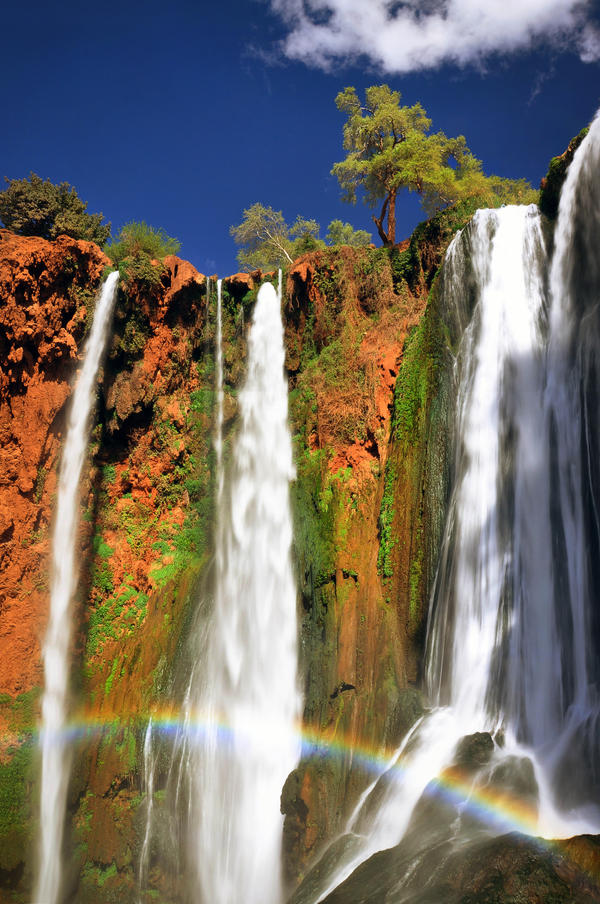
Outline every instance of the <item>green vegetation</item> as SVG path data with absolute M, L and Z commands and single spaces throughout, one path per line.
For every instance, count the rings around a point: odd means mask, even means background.
M 344 200 L 355 203 L 359 189 L 363 192 L 365 202 L 373 209 L 381 205 L 379 215 L 371 216 L 384 245 L 393 245 L 396 240 L 396 201 L 398 193 L 404 188 L 418 193 L 428 215 L 468 198 L 476 198 L 480 207 L 510 202 L 529 203 L 537 200 L 537 194 L 525 180 L 510 180 L 484 174 L 481 163 L 470 151 L 463 136 L 449 138 L 442 132 L 430 133 L 431 121 L 419 102 L 411 107 L 400 105 L 401 94 L 385 85 L 368 87 L 364 108 L 360 103 L 355 88 L 347 87 L 336 96 L 336 105 L 347 117 L 343 132 L 343 146 L 348 153 L 344 160 L 334 164 L 332 171 L 342 186 Z
M 365 230 L 355 230 L 353 226 L 349 223 L 337 219 L 332 221 L 329 225 L 326 237 L 327 244 L 334 246 L 338 246 L 345 245 L 353 247 L 362 247 L 371 244 L 371 234 Z
M 132 221 L 123 226 L 116 240 L 103 249 L 115 266 L 119 268 L 123 279 L 128 282 L 140 282 L 152 285 L 159 284 L 165 268 L 162 262 L 166 256 L 178 253 L 181 243 L 176 239 L 168 236 L 164 230 L 154 228 L 143 222 Z
M 560 193 L 569 167 L 575 152 L 589 131 L 588 126 L 570 141 L 566 151 L 562 154 L 551 159 L 546 177 L 542 180 L 542 188 L 539 200 L 539 205 L 541 212 L 551 219 L 555 219 L 558 212 Z
M 312 453 L 308 450 L 297 446 L 297 478 L 292 488 L 292 502 L 294 513 L 295 543 L 298 560 L 300 582 L 306 594 L 310 597 L 322 586 L 332 580 L 335 570 L 335 552 L 333 544 L 335 512 L 333 503 L 333 490 L 327 470 L 327 454 L 319 449 Z
M 32 764 L 35 747 L 33 741 L 29 741 L 18 746 L 14 746 L 3 752 L 3 757 L 0 763 L 0 870 L 13 870 L 23 861 L 31 830 L 31 816 L 29 804 L 29 791 L 32 778 Z
M 443 344 L 443 340 L 439 318 L 427 314 L 414 329 L 406 341 L 402 364 L 394 389 L 394 402 L 392 428 L 394 438 L 401 443 L 412 443 L 422 427 L 421 420 L 426 411 L 428 403 L 437 389 Z
M 394 515 L 394 497 L 397 474 L 395 465 L 393 461 L 387 461 L 384 478 L 384 488 L 378 523 L 380 543 L 378 552 L 377 567 L 384 580 L 391 578 L 393 573 L 391 553 L 396 541 L 392 536 L 392 526 Z
M 276 211 L 259 203 L 255 203 L 249 208 L 245 210 L 242 222 L 230 228 L 230 232 L 240 249 L 237 256 L 240 266 L 248 270 L 260 269 L 273 270 L 293 262 L 294 256 L 323 245 L 318 238 L 319 226 L 315 220 L 307 220 L 299 215 L 291 228 L 286 222 L 281 211 Z
M 10 180 L 5 179 L 9 186 L 0 194 L 0 218 L 6 228 L 18 234 L 28 236 L 37 236 L 52 240 L 63 234 L 78 239 L 93 241 L 102 246 L 110 236 L 110 224 L 103 224 L 103 214 L 87 214 L 87 204 L 80 199 L 74 187 L 65 181 L 57 185 L 48 180 L 44 180 L 32 172 L 28 178 Z
M 239 248 L 237 258 L 242 268 L 249 271 L 254 269 L 273 270 L 290 264 L 301 255 L 307 252 L 325 248 L 326 244 L 338 246 L 346 244 L 357 248 L 371 243 L 371 235 L 364 230 L 356 230 L 349 224 L 336 219 L 330 223 L 327 232 L 326 242 L 319 237 L 321 226 L 314 220 L 298 216 L 291 226 L 287 224 L 281 211 L 276 211 L 259 203 L 255 203 L 245 211 L 242 222 L 238 225 L 230 227 L 230 232 Z

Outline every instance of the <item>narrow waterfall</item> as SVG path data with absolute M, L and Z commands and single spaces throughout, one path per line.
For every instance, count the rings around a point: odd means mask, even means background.
M 204 728 L 184 755 L 190 790 L 189 819 L 189 863 L 194 875 L 190 897 L 205 904 L 236 904 L 242 899 L 248 904 L 278 904 L 281 895 L 280 856 L 283 819 L 279 807 L 280 789 L 300 756 L 295 727 L 301 711 L 297 679 L 296 593 L 291 564 L 292 528 L 288 486 L 294 476 L 291 441 L 287 421 L 287 384 L 284 374 L 283 330 L 278 296 L 272 285 L 264 284 L 259 291 L 249 335 L 247 379 L 239 397 L 240 425 L 233 452 L 229 480 L 221 495 L 218 524 L 214 607 L 203 657 L 194 670 L 185 708 L 199 717 Z
M 143 756 L 143 775 L 146 809 L 146 822 L 138 870 L 139 904 L 143 904 L 142 896 L 145 888 L 150 858 L 150 847 L 153 819 L 155 758 L 152 746 L 152 717 L 149 718 L 144 739 Z
M 217 280 L 217 314 L 215 348 L 215 379 L 216 401 L 216 416 L 214 441 L 216 457 L 217 504 L 220 507 L 222 496 L 224 479 L 223 474 L 223 436 L 224 400 L 223 377 L 222 330 L 222 279 Z
M 598 663 L 600 624 L 596 603 L 600 589 L 600 482 L 598 477 L 600 404 L 600 268 L 596 254 L 600 237 L 600 118 L 596 119 L 572 162 L 562 194 L 551 265 L 537 207 L 515 207 L 479 211 L 465 230 L 456 236 L 446 255 L 441 286 L 448 307 L 461 310 L 468 284 L 475 286 L 476 304 L 455 361 L 456 399 L 453 489 L 429 618 L 426 669 L 427 690 L 435 708 L 414 728 L 382 778 L 368 789 L 349 823 L 347 851 L 313 900 L 323 900 L 373 853 L 402 843 L 412 867 L 395 879 L 397 901 L 419 901 L 419 867 L 432 840 L 422 821 L 412 825 L 419 797 L 453 760 L 461 738 L 483 731 L 499 738 L 484 784 L 496 773 L 530 775 L 538 800 L 530 809 L 526 831 L 552 838 L 600 831 L 600 667 Z M 458 835 L 462 809 L 458 807 L 455 822 L 435 838 L 449 845 Z M 482 827 L 492 833 L 512 829 L 510 819 L 497 819 Z
M 41 904 L 56 904 L 60 894 L 62 845 L 70 762 L 70 753 L 64 736 L 68 699 L 69 652 L 72 633 L 71 606 L 78 579 L 77 535 L 79 523 L 79 484 L 88 444 L 90 414 L 94 405 L 96 379 L 109 332 L 119 276 L 117 271 L 107 277 L 96 304 L 91 332 L 85 347 L 83 364 L 73 394 L 59 473 L 57 500 L 52 548 L 52 577 L 49 619 L 43 650 L 45 684 L 42 702 L 42 758 L 40 832 L 40 859 L 35 901 Z

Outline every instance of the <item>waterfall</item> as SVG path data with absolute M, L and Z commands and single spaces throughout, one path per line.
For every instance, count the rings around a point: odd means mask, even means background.
M 211 622 L 202 638 L 185 705 L 190 726 L 196 713 L 204 724 L 184 758 L 190 788 L 189 819 L 189 861 L 193 876 L 191 898 L 204 904 L 236 904 L 242 897 L 247 904 L 278 904 L 281 894 L 280 860 L 283 819 L 279 807 L 281 788 L 300 755 L 295 730 L 300 711 L 297 671 L 296 591 L 291 566 L 292 528 L 288 486 L 294 476 L 291 441 L 287 421 L 287 384 L 284 374 L 283 330 L 278 296 L 272 285 L 264 284 L 259 291 L 249 335 L 247 380 L 239 396 L 240 425 L 233 452 L 228 486 L 222 491 L 218 516 L 215 593 Z
M 600 593 L 600 493 L 598 463 L 600 456 L 598 435 L 600 387 L 600 323 L 599 319 L 600 285 L 600 114 L 596 116 L 588 134 L 574 156 L 561 194 L 550 280 L 551 303 L 547 400 L 552 463 L 553 558 L 556 612 L 561 626 L 559 684 L 560 704 L 559 720 L 545 755 L 554 785 L 569 803 L 578 803 L 593 790 L 596 802 L 600 797 L 600 667 L 599 662 L 600 626 L 597 604 Z
M 149 718 L 144 740 L 143 755 L 143 776 L 145 788 L 146 804 L 146 823 L 138 871 L 138 885 L 139 893 L 138 898 L 139 904 L 142 904 L 142 894 L 145 886 L 150 858 L 150 843 L 152 831 L 155 760 L 152 749 L 152 718 Z
M 216 398 L 216 417 L 214 441 L 216 456 L 217 501 L 217 505 L 220 506 L 223 490 L 223 438 L 224 400 L 223 377 L 222 330 L 222 279 L 218 279 L 217 284 L 217 314 L 215 348 L 215 376 Z
M 463 734 L 477 730 L 494 730 L 502 720 L 506 702 L 498 698 L 497 688 L 509 683 L 515 700 L 534 696 L 540 719 L 550 718 L 543 710 L 553 705 L 552 660 L 545 661 L 557 644 L 552 620 L 543 613 L 551 596 L 551 535 L 544 503 L 548 497 L 548 461 L 543 439 L 545 424 L 542 402 L 545 370 L 545 253 L 538 208 L 508 207 L 498 211 L 478 211 L 471 224 L 470 259 L 479 289 L 479 303 L 461 342 L 455 434 L 458 438 L 453 476 L 454 489 L 430 634 L 430 653 L 426 670 L 432 700 L 452 706 Z M 504 648 L 507 636 L 521 629 L 536 647 L 526 658 L 515 641 L 508 656 Z M 542 686 L 542 698 L 535 692 Z
M 540 215 L 535 206 L 478 211 L 467 228 L 456 236 L 447 253 L 442 275 L 443 308 L 462 313 L 469 285 L 475 287 L 476 303 L 455 361 L 456 398 L 452 493 L 431 605 L 427 637 L 426 684 L 434 709 L 416 726 L 390 764 L 388 772 L 369 790 L 348 825 L 348 849 L 314 900 L 322 900 L 374 852 L 397 845 L 406 834 L 416 876 L 420 859 L 409 822 L 422 791 L 451 763 L 459 740 L 476 732 L 501 733 L 503 747 L 496 746 L 493 762 L 510 770 L 518 760 L 530 759 L 539 791 L 538 821 L 530 829 L 548 838 L 600 831 L 600 667 L 597 653 L 600 642 L 600 617 L 596 611 L 600 587 L 600 482 L 598 477 L 600 404 L 600 266 L 598 255 L 600 228 L 600 121 L 598 117 L 574 157 L 562 192 L 552 262 L 548 258 Z M 414 878 L 397 876 L 394 889 L 407 888 L 405 900 L 419 900 Z M 393 775 L 400 756 L 402 768 Z
M 45 685 L 42 701 L 42 724 L 41 728 L 42 762 L 40 823 L 40 862 L 35 901 L 41 904 L 56 904 L 60 893 L 62 844 L 70 761 L 70 755 L 64 734 L 68 698 L 69 652 L 72 634 L 71 606 L 78 578 L 76 541 L 79 523 L 79 484 L 88 444 L 90 414 L 94 403 L 96 379 L 109 332 L 119 275 L 115 271 L 106 278 L 96 304 L 91 331 L 84 352 L 84 360 L 73 394 L 59 473 L 57 502 L 52 547 L 52 576 L 49 619 L 43 649 Z

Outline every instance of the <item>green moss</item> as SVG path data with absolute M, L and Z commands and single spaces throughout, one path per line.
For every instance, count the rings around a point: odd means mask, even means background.
M 197 413 L 209 414 L 212 412 L 214 401 L 214 391 L 210 388 L 202 388 L 194 391 L 190 394 L 190 411 Z
M 34 486 L 34 500 L 36 504 L 39 504 L 42 498 L 44 488 L 47 475 L 47 469 L 42 466 L 38 470 Z
M 100 867 L 88 862 L 84 866 L 82 873 L 82 880 L 102 889 L 108 880 L 117 876 L 117 868 L 114 862 L 106 867 Z
M 315 590 L 330 580 L 335 570 L 334 561 L 334 508 L 332 504 L 334 489 L 332 482 L 327 478 L 327 455 L 321 451 L 312 452 L 305 450 L 298 453 L 297 478 L 292 488 L 292 504 L 294 520 L 294 539 L 300 580 L 306 594 L 312 595 Z
M 115 482 L 116 476 L 116 469 L 114 465 L 110 464 L 103 467 L 103 480 L 104 484 L 111 484 Z
M 118 665 L 118 660 L 115 658 L 109 675 L 105 683 L 105 697 L 109 696 L 116 673 Z
M 28 691 L 14 697 L 8 694 L 0 694 L 0 713 L 11 731 L 21 734 L 28 734 L 34 730 L 36 725 L 39 707 L 39 699 L 42 691 L 38 686 Z
M 151 334 L 150 319 L 140 306 L 135 296 L 130 295 L 127 286 L 127 274 L 119 284 L 114 330 L 110 356 L 113 360 L 117 358 L 123 366 L 130 365 L 141 356 Z M 125 265 L 119 267 L 121 272 L 125 271 Z
M 29 801 L 29 792 L 31 784 L 34 749 L 34 744 L 31 740 L 16 747 L 11 747 L 6 750 L 0 763 L 0 870 L 14 870 L 23 860 L 30 840 L 31 824 L 31 817 Z
M 415 554 L 411 562 L 409 576 L 409 616 L 412 627 L 416 627 L 421 608 L 422 598 L 423 563 L 424 557 L 423 532 L 420 527 L 416 532 Z
M 392 535 L 392 528 L 394 516 L 394 497 L 397 473 L 394 461 L 388 460 L 385 470 L 384 479 L 384 488 L 378 521 L 379 537 L 379 547 L 377 563 L 378 572 L 387 580 L 393 576 L 392 558 L 392 550 L 396 542 Z
M 551 159 L 546 177 L 543 181 L 543 187 L 540 194 L 539 206 L 542 213 L 551 219 L 555 219 L 558 213 L 560 194 L 569 167 L 575 152 L 589 131 L 587 126 L 575 137 L 570 141 L 566 151 L 561 155 Z
M 418 440 L 429 402 L 437 390 L 439 383 L 440 369 L 443 359 L 446 342 L 439 314 L 429 303 L 425 315 L 406 340 L 401 367 L 395 384 L 392 427 L 394 438 L 401 443 L 410 443 Z

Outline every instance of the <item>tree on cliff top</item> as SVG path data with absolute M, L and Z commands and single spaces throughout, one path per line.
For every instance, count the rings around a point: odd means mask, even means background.
M 384 246 L 395 243 L 396 214 L 395 207 L 398 193 L 404 188 L 419 193 L 428 215 L 468 198 L 478 199 L 481 206 L 495 205 L 511 200 L 527 204 L 538 196 L 525 180 L 512 180 L 484 176 L 481 163 L 468 148 L 464 137 L 448 138 L 443 132 L 429 133 L 431 122 L 420 103 L 410 106 L 400 106 L 401 92 L 391 90 L 388 85 L 371 86 L 366 91 L 366 104 L 362 107 L 354 87 L 347 87 L 336 96 L 336 106 L 348 116 L 343 131 L 343 147 L 348 152 L 345 160 L 334 164 L 332 174 L 337 177 L 344 192 L 344 200 L 355 203 L 359 188 L 364 192 L 364 200 L 372 208 L 380 207 L 379 215 L 372 217 Z
M 278 268 L 293 262 L 295 256 L 323 245 L 322 241 L 318 238 L 319 224 L 315 221 L 298 216 L 291 228 L 286 222 L 281 211 L 276 211 L 257 202 L 244 211 L 242 223 L 229 228 L 236 244 L 240 246 L 237 256 L 240 266 L 248 270 L 258 269 L 269 270 Z
M 0 193 L 0 219 L 6 228 L 18 234 L 28 236 L 39 236 L 46 239 L 52 240 L 63 234 L 79 239 L 89 240 L 103 246 L 110 234 L 110 223 L 103 224 L 103 214 L 87 214 L 87 204 L 80 200 L 75 189 L 67 181 L 57 185 L 48 180 L 43 180 L 33 172 L 28 179 L 13 180 L 5 179 L 9 187 Z
M 240 248 L 237 257 L 240 266 L 247 270 L 258 269 L 269 270 L 284 266 L 291 263 L 302 254 L 325 247 L 326 243 L 332 245 L 348 244 L 356 247 L 369 244 L 371 240 L 370 234 L 363 230 L 355 230 L 350 224 L 335 220 L 330 223 L 325 243 L 319 236 L 320 227 L 316 220 L 297 216 L 292 226 L 288 226 L 281 211 L 276 211 L 259 203 L 255 203 L 245 211 L 242 222 L 238 225 L 230 227 L 230 233 Z

